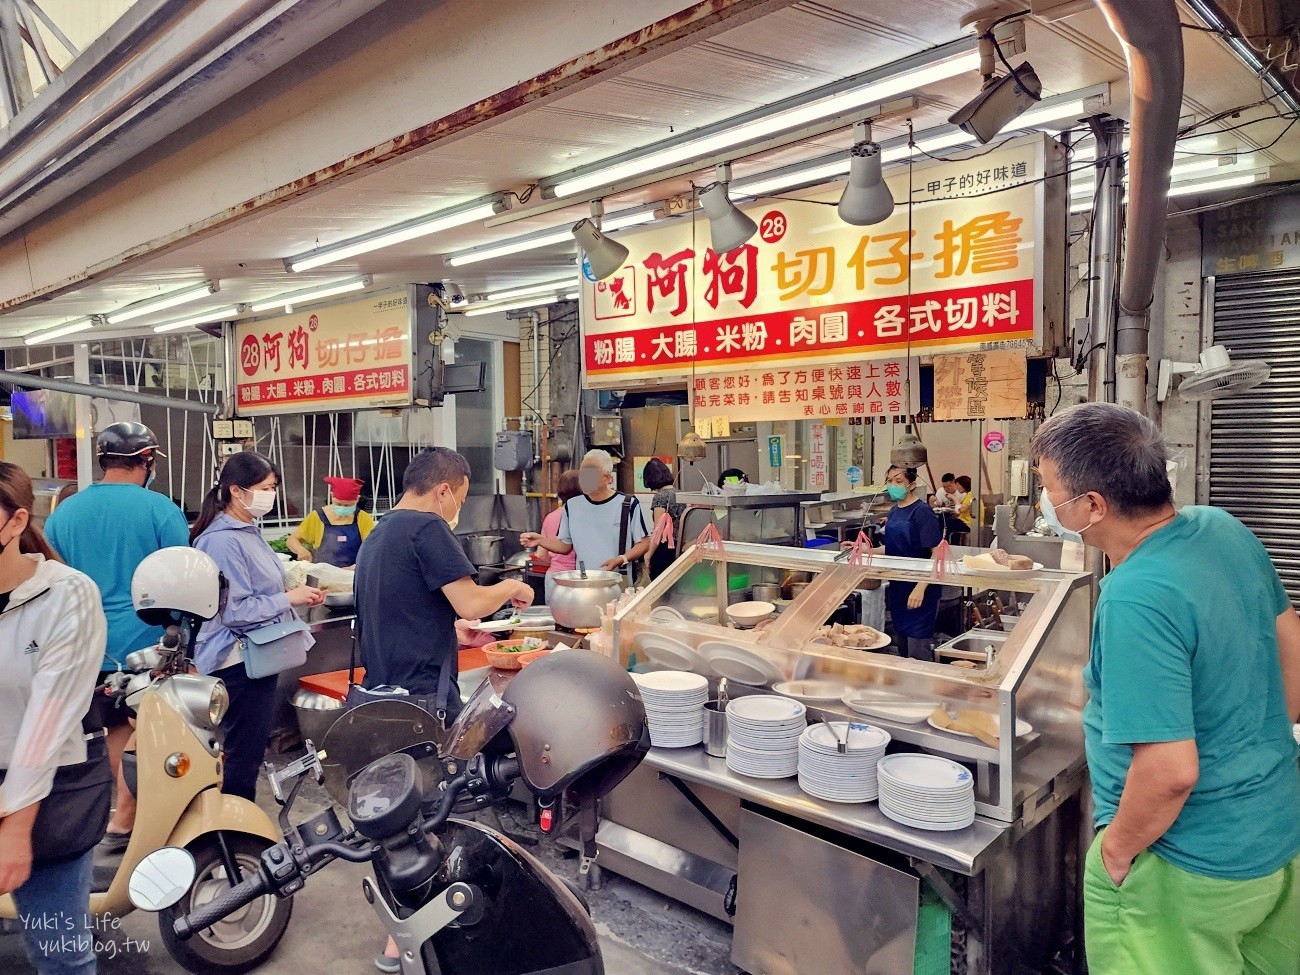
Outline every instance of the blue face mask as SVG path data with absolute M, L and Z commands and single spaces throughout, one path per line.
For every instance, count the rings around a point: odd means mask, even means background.
M 896 502 L 903 500 L 906 496 L 908 489 L 905 485 L 890 484 L 886 486 L 886 491 L 889 497 Z
M 356 505 L 350 505 L 348 506 L 335 504 L 331 506 L 336 515 L 340 517 L 347 517 L 355 514 L 357 507 Z
M 148 467 L 148 471 L 144 485 L 143 485 L 145 489 L 149 489 L 156 479 L 156 470 L 154 464 L 150 463 Z
M 1083 540 L 1082 532 L 1092 525 L 1076 531 L 1064 527 L 1061 523 L 1055 507 L 1048 496 L 1047 490 L 1043 488 L 1040 492 L 1040 509 L 1044 519 L 1057 535 L 1068 541 L 1072 541 L 1082 544 Z M 1086 492 L 1062 503 L 1062 508 L 1086 496 Z

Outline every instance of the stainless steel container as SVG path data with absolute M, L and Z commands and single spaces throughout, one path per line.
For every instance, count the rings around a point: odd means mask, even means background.
M 715 757 L 725 757 L 727 748 L 727 725 L 726 702 L 714 700 L 706 703 L 704 707 L 704 734 L 703 743 L 706 754 Z
M 553 602 L 550 607 L 555 621 L 559 626 L 571 629 L 597 629 L 601 624 L 601 615 L 609 602 L 618 599 L 621 592 L 621 573 L 604 570 L 573 570 L 553 574 L 556 584 Z
M 319 746 L 332 725 L 344 714 L 343 702 L 323 694 L 305 690 L 298 690 L 291 701 L 297 715 L 300 732 L 304 739 L 310 739 L 315 745 Z
M 467 537 L 466 542 L 467 553 L 471 563 L 477 566 L 493 566 L 501 563 L 500 552 L 503 536 L 499 535 L 476 535 Z

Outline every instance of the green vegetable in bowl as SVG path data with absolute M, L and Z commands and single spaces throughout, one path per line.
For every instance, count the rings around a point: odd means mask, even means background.
M 290 535 L 286 534 L 281 538 L 270 541 L 269 545 L 274 552 L 281 554 L 291 554 L 287 544 Z
M 525 639 L 521 642 L 498 646 L 498 650 L 505 653 L 523 653 L 546 648 L 545 642 L 539 639 L 530 637 Z

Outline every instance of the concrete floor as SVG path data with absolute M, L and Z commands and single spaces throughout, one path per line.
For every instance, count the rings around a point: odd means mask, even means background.
M 607 872 L 603 889 L 588 893 L 608 975 L 735 975 L 740 971 L 730 964 L 731 927 Z M 294 914 L 284 938 L 271 958 L 257 971 L 266 975 L 360 975 L 377 972 L 371 961 L 385 941 L 381 925 L 359 891 L 361 882 L 369 867 L 338 861 L 309 879 L 306 888 L 295 897 Z M 184 975 L 185 971 L 168 955 L 159 938 L 156 916 L 137 912 L 120 919 L 120 928 L 103 932 L 98 971 L 102 975 Z M 576 877 L 576 862 L 533 829 L 523 805 L 509 804 L 500 808 L 501 825 L 517 836 L 540 838 L 532 851 L 563 876 Z M 31 971 L 18 936 L 0 937 L 0 975 L 17 975 Z M 328 800 L 313 786 L 294 807 L 294 820 L 307 819 Z M 274 807 L 265 784 L 259 787 L 261 803 L 270 813 Z M 485 820 L 493 825 L 491 810 Z

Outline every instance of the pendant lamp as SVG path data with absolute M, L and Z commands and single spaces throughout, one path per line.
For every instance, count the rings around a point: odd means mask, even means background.
M 928 450 L 915 434 L 912 423 L 907 423 L 905 427 L 904 435 L 891 451 L 890 458 L 892 464 L 899 467 L 915 469 L 926 465 L 928 461 Z

